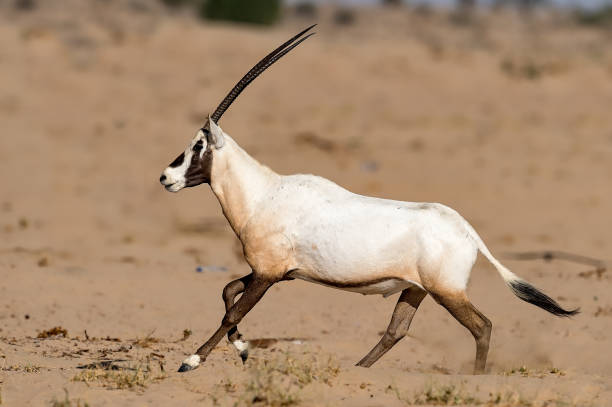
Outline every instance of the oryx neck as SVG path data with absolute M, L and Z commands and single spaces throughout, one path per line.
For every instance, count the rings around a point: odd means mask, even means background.
M 276 183 L 280 181 L 280 176 L 267 167 L 261 164 L 247 153 L 229 136 L 225 135 L 226 145 L 215 153 L 213 161 L 210 185 L 221 205 L 224 214 L 235 232 L 239 237 L 241 231 L 251 217 L 262 200 Z

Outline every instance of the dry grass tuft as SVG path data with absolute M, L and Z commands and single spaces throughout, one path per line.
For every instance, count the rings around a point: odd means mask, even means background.
M 433 382 L 427 385 L 420 391 L 414 394 L 412 398 L 402 395 L 398 387 L 394 385 L 389 385 L 385 391 L 395 394 L 397 399 L 409 405 L 428 405 L 441 406 L 472 405 L 479 405 L 483 404 L 478 398 L 468 393 L 463 389 L 451 384 L 441 384 Z
M 60 326 L 57 326 L 52 328 L 38 333 L 37 338 L 44 339 L 60 336 L 64 337 L 65 339 L 68 335 L 68 331 Z
M 499 392 L 495 394 L 489 394 L 489 400 L 481 404 L 488 406 L 517 407 L 583 407 L 592 406 L 592 402 L 575 401 L 571 401 L 560 395 L 556 396 L 553 398 L 544 398 L 536 400 L 529 399 L 514 391 L 512 391 L 503 393 Z
M 445 406 L 468 405 L 477 405 L 481 404 L 480 400 L 461 389 L 453 385 L 442 385 L 431 383 L 421 393 L 415 394 L 414 398 L 411 403 L 415 405 L 440 405 Z
M 148 335 L 143 338 L 138 338 L 131 342 L 134 346 L 138 346 L 143 348 L 147 348 L 151 346 L 153 344 L 158 343 L 161 341 L 159 339 L 152 336 L 154 332 L 155 331 L 151 331 Z
M 246 387 L 244 398 L 247 403 L 256 404 L 261 403 L 268 406 L 288 406 L 298 404 L 300 400 L 299 391 L 311 383 L 323 383 L 330 385 L 333 378 L 339 374 L 339 365 L 330 357 L 325 360 L 320 360 L 314 357 L 299 359 L 293 356 L 288 352 L 282 352 L 273 359 L 255 359 L 249 367 L 251 378 Z
M 192 334 L 192 331 L 189 329 L 184 329 L 183 332 L 183 338 L 179 340 L 182 341 L 184 341 L 188 339 Z
M 512 369 L 503 373 L 503 375 L 510 376 L 515 375 L 519 375 L 523 377 L 529 377 L 542 378 L 550 375 L 559 376 L 565 376 L 566 372 L 562 370 L 555 367 L 552 367 L 548 369 L 531 369 L 525 366 L 520 366 L 522 367 Z
M 594 314 L 595 317 L 604 316 L 612 316 L 612 306 L 608 306 L 604 307 L 598 306 L 598 307 L 595 313 Z
M 159 371 L 152 368 L 151 364 L 147 361 L 146 363 L 140 363 L 134 366 L 128 366 L 119 368 L 115 365 L 111 368 L 100 368 L 86 369 L 74 376 L 73 381 L 88 383 L 96 383 L 106 388 L 115 389 L 130 389 L 137 390 L 146 388 L 151 383 L 161 381 L 167 377 L 161 365 Z
M 332 140 L 327 139 L 320 136 L 312 132 L 300 132 L 295 136 L 295 140 L 296 144 L 301 145 L 307 145 L 315 148 L 321 151 L 328 152 L 333 152 L 337 150 L 339 146 Z
M 63 400 L 58 400 L 54 398 L 51 402 L 51 407 L 89 407 L 88 403 L 79 399 L 77 399 L 73 401 L 71 401 L 69 397 L 68 392 L 66 389 L 64 389 L 65 395 Z
M 21 372 L 28 373 L 39 373 L 41 369 L 41 366 L 38 366 L 34 365 L 27 363 L 29 364 L 20 365 L 22 364 L 13 365 L 6 367 L 4 367 L 0 370 L 5 371 Z
M 397 386 L 391 385 L 387 387 L 387 392 L 391 392 L 395 394 L 398 399 L 408 405 L 449 406 L 489 406 L 512 407 L 574 407 L 590 405 L 574 401 L 570 401 L 561 395 L 558 395 L 553 398 L 527 398 L 515 391 L 502 391 L 490 392 L 487 400 L 481 400 L 475 395 L 461 387 L 453 384 L 441 384 L 432 382 L 424 387 L 421 391 L 416 393 L 412 398 L 403 396 L 400 392 Z
M 569 69 L 567 62 L 557 61 L 545 61 L 534 58 L 509 58 L 511 57 L 502 59 L 500 64 L 500 68 L 504 74 L 512 78 L 517 79 L 537 80 L 545 76 L 551 76 L 566 73 Z
M 236 398 L 232 404 L 236 406 L 260 406 L 283 407 L 301 404 L 301 390 L 312 384 L 325 384 L 331 386 L 334 378 L 339 374 L 339 366 L 331 357 L 320 359 L 313 357 L 299 358 L 287 352 L 279 352 L 273 359 L 255 358 L 249 359 L 246 366 L 249 379 L 242 383 L 237 383 L 230 379 L 222 380 L 218 387 L 220 393 L 210 395 L 214 404 L 219 406 L 221 397 L 229 395 Z
M 276 373 L 286 376 L 292 377 L 301 388 L 309 384 L 316 382 L 331 385 L 331 380 L 337 376 L 339 372 L 339 366 L 335 360 L 330 356 L 325 359 L 319 359 L 314 356 L 309 356 L 303 359 L 297 358 L 288 352 L 282 352 L 273 359 L 255 359 L 251 371 L 257 374 L 265 373 L 269 375 Z

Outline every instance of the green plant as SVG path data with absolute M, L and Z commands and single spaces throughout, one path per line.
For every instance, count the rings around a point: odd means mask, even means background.
M 301 1 L 295 4 L 294 9 L 295 14 L 301 17 L 308 18 L 317 18 L 318 12 L 317 5 L 310 1 Z
M 167 6 L 172 7 L 177 7 L 182 6 L 191 2 L 190 0 L 159 0 Z
M 276 22 L 280 16 L 281 4 L 281 0 L 207 0 L 200 8 L 200 16 L 212 20 L 222 20 L 266 25 L 270 25 Z
M 586 25 L 602 27 L 612 27 L 612 5 L 606 5 L 599 8 L 590 10 L 586 10 L 582 9 L 578 10 L 574 13 L 576 21 L 582 24 Z

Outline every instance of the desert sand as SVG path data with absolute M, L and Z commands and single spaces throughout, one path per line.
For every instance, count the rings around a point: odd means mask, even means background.
M 238 405 L 395 406 L 418 404 L 528 406 L 612 406 L 612 307 L 610 272 L 593 273 L 590 266 L 561 261 L 517 261 L 506 254 L 536 250 L 560 250 L 607 260 L 612 247 L 610 174 L 612 170 L 612 50 L 609 32 L 574 25 L 562 17 L 534 16 L 531 22 L 510 13 L 479 16 L 472 24 L 455 24 L 446 12 L 361 10 L 352 25 L 335 25 L 329 13 L 320 13 L 318 34 L 259 78 L 226 113 L 220 125 L 257 159 L 281 174 L 312 173 L 324 176 L 357 193 L 401 200 L 444 203 L 462 213 L 506 266 L 568 307 L 581 307 L 581 314 L 569 319 L 555 317 L 514 297 L 491 265 L 479 258 L 468 289 L 471 300 L 494 324 L 486 375 L 471 376 L 475 348 L 471 335 L 429 297 L 423 300 L 407 336 L 369 370 L 353 366 L 380 339 L 398 297 L 364 296 L 297 281 L 276 284 L 239 326 L 247 339 L 261 339 L 245 365 L 224 339 L 201 368 L 183 375 L 175 372 L 181 362 L 212 334 L 223 317 L 221 290 L 228 281 L 250 272 L 237 241 L 207 185 L 171 194 L 158 185 L 159 173 L 184 148 L 209 112 L 253 63 L 312 20 L 290 16 L 273 28 L 197 21 L 185 12 L 169 12 L 152 2 L 42 2 L 32 11 L 18 12 L 5 3 L 1 6 L 0 41 L 0 404 L 8 406 Z

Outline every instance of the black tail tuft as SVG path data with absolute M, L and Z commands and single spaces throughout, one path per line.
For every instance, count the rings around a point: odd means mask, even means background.
M 557 302 L 527 282 L 522 280 L 515 280 L 509 282 L 510 287 L 516 296 L 525 301 L 541 308 L 557 316 L 568 317 L 579 313 L 579 309 L 567 310 L 563 309 Z

